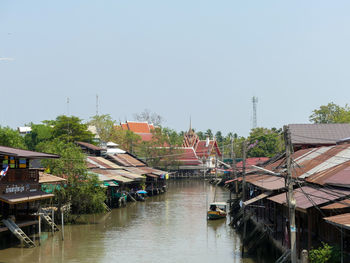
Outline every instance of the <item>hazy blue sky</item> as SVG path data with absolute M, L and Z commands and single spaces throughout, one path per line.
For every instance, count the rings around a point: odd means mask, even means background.
M 204 130 L 208 128 L 247 135 L 252 125 L 252 95 L 258 96 L 258 126 L 279 127 L 288 123 L 306 123 L 312 110 L 331 101 L 343 105 L 349 102 L 350 86 L 350 1 L 280 1 L 186 0 L 62 1 L 26 1 L 0 0 L 0 76 L 1 98 L 0 125 L 16 127 L 25 123 L 55 118 L 58 114 L 67 114 L 66 98 L 70 97 L 70 113 L 86 120 L 95 113 L 95 95 L 100 95 L 100 113 L 109 113 L 117 121 L 131 120 L 133 114 L 147 108 L 160 114 L 166 119 L 165 125 L 178 130 L 188 129 L 190 114 L 194 128 Z

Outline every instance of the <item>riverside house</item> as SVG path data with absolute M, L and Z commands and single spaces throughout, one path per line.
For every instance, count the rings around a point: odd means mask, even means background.
M 31 231 L 33 226 L 38 225 L 38 212 L 41 200 L 46 200 L 52 198 L 53 194 L 43 192 L 39 184 L 39 169 L 31 169 L 31 161 L 36 159 L 59 158 L 58 155 L 30 151 L 8 147 L 0 146 L 0 163 L 2 172 L 0 178 L 0 233 L 10 230 L 12 232 L 23 242 L 29 246 L 35 246 L 34 242 L 29 242 L 23 231 Z M 24 235 L 17 235 L 21 230 Z M 21 240 L 21 236 L 26 238 L 22 239 Z

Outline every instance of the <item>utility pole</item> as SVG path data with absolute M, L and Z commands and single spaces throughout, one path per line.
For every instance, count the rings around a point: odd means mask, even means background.
M 289 217 L 290 231 L 290 235 L 291 257 L 291 261 L 292 263 L 296 263 L 297 261 L 296 240 L 296 236 L 295 215 L 296 201 L 294 197 L 293 189 L 294 181 L 292 175 L 292 166 L 291 168 L 292 159 L 291 154 L 292 156 L 292 149 L 291 138 L 289 128 L 288 126 L 284 126 L 285 145 L 286 149 L 287 174 L 288 196 Z
M 215 179 L 217 179 L 217 166 L 218 168 L 217 164 L 217 160 L 218 156 L 216 152 L 215 159 Z
M 233 173 L 233 176 L 235 180 L 236 178 L 235 184 L 235 188 L 236 198 L 238 194 L 238 184 L 237 179 L 236 162 L 236 158 L 234 150 L 233 137 L 231 137 L 231 156 L 230 156 L 232 160 L 232 165 L 231 165 Z
M 242 196 L 243 220 L 244 224 L 243 233 L 243 240 L 242 253 L 242 257 L 244 254 L 244 248 L 246 236 L 246 227 L 247 223 L 245 219 L 245 206 L 244 202 L 246 199 L 246 182 L 245 178 L 246 164 L 246 152 L 247 142 L 245 141 L 243 141 L 242 150 L 243 157 L 242 164 L 243 164 L 242 169 L 242 174 L 243 178 L 242 183 Z

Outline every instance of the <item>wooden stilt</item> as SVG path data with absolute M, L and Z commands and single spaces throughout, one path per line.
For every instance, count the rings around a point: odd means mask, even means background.
M 39 234 L 38 232 L 39 236 L 39 247 L 41 244 L 41 217 L 39 214 L 38 219 L 38 227 L 39 231 L 38 229 Z M 39 210 L 40 212 L 40 209 Z

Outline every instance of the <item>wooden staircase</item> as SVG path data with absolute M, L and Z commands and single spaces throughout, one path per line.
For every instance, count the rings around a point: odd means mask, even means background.
M 40 216 L 50 227 L 54 229 L 55 232 L 60 230 L 59 229 L 58 226 L 57 226 L 49 215 L 46 211 L 47 210 L 41 209 L 40 210 Z
M 23 243 L 24 243 L 26 247 L 32 248 L 36 246 L 34 242 L 23 232 L 21 228 L 20 228 L 10 219 L 3 219 L 2 221 L 7 228 Z

